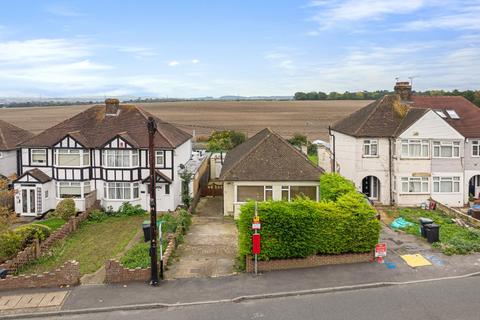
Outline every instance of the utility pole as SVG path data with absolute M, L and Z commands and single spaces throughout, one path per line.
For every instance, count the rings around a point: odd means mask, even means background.
M 151 279 L 150 284 L 153 286 L 157 286 L 159 282 L 158 268 L 157 247 L 157 228 L 156 205 L 156 184 L 155 165 L 154 142 L 154 136 L 157 130 L 157 126 L 155 121 L 151 116 L 148 119 L 149 147 L 150 186 L 150 191 L 149 189 L 150 197 L 150 246 L 151 268 Z

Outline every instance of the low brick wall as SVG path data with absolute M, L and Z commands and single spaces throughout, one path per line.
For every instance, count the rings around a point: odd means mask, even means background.
M 19 252 L 15 257 L 10 260 L 5 261 L 4 263 L 0 265 L 0 269 L 7 269 L 11 273 L 15 271 L 22 266 L 36 259 L 51 248 L 56 242 L 65 238 L 78 229 L 80 223 L 87 219 L 89 214 L 97 206 L 93 206 L 90 210 L 85 211 L 74 217 L 72 217 L 59 229 L 54 232 L 46 239 L 40 243 L 33 243 L 25 248 L 24 250 Z
M 41 274 L 37 274 L 13 276 L 9 275 L 4 279 L 0 279 L 0 290 L 5 290 L 29 288 L 57 287 L 64 286 L 71 286 L 79 284 L 80 278 L 81 277 L 80 272 L 79 263 L 75 261 L 68 261 L 61 267 L 51 272 L 45 272 Z
M 373 253 L 352 253 L 350 254 L 328 255 L 315 255 L 304 258 L 292 259 L 278 259 L 266 261 L 258 261 L 257 267 L 258 271 L 268 271 L 292 269 L 314 267 L 326 265 L 347 264 L 366 262 L 369 262 L 373 260 Z M 254 272 L 254 261 L 252 256 L 246 256 L 246 272 Z
M 432 199 L 430 199 L 430 201 L 434 201 L 436 204 L 438 209 L 439 209 L 448 215 L 452 217 L 461 219 L 462 220 L 466 223 L 473 227 L 480 228 L 480 220 L 474 218 L 456 209 L 447 206 L 439 202 Z
M 125 267 L 117 260 L 108 260 L 105 265 L 106 274 L 105 281 L 107 283 L 122 283 L 134 281 L 140 281 L 145 282 L 150 280 L 151 274 L 151 268 L 140 268 L 130 269 Z M 171 257 L 177 245 L 178 237 L 183 233 L 183 227 L 179 226 L 176 231 L 175 234 L 170 236 L 169 241 L 167 247 L 164 252 L 163 259 L 163 263 L 165 268 L 167 267 Z

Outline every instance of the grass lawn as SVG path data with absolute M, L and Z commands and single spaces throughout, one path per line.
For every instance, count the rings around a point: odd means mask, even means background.
M 138 267 L 142 268 L 146 268 L 150 266 L 150 257 L 149 253 L 150 247 L 150 242 L 143 242 L 143 236 L 141 242 L 136 244 L 131 248 L 127 251 L 120 261 L 124 267 L 133 269 Z M 163 246 L 162 249 L 164 253 L 166 249 L 169 242 L 165 238 L 162 241 Z M 158 255 L 158 259 L 161 259 L 159 254 L 160 250 L 160 246 L 158 244 L 157 250 Z
M 50 219 L 42 220 L 37 222 L 33 222 L 33 224 L 37 224 L 44 225 L 50 228 L 52 232 L 53 232 L 61 228 L 66 222 L 65 220 L 58 218 L 48 218 Z
M 315 155 L 308 155 L 308 157 L 312 163 L 313 162 L 316 165 L 318 165 L 318 157 L 315 153 Z
M 49 256 L 47 253 L 33 263 L 22 268 L 18 273 L 36 273 L 53 270 L 69 260 L 75 260 L 79 262 L 81 274 L 86 274 L 94 272 L 104 265 L 105 261 L 118 255 L 141 228 L 141 222 L 146 219 L 146 215 L 132 216 L 108 217 L 102 222 L 95 223 L 91 222 L 84 222 L 76 232 L 66 239 L 53 247 Z
M 402 217 L 415 225 L 405 229 L 407 233 L 413 234 L 421 237 L 418 220 L 420 217 L 431 218 L 436 224 L 440 225 L 440 242 L 434 243 L 433 246 L 442 250 L 442 252 L 448 255 L 457 254 L 466 254 L 476 252 L 480 252 L 480 230 L 472 228 L 468 229 L 455 224 L 449 216 L 445 215 L 442 211 L 438 210 L 433 211 L 414 208 L 401 208 L 394 211 L 389 211 L 388 214 L 395 218 L 398 217 Z

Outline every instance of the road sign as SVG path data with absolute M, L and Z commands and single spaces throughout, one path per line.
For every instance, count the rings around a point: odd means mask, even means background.
M 253 221 L 255 223 L 260 223 L 260 219 L 259 216 L 254 216 Z
M 253 223 L 252 224 L 252 230 L 260 230 L 261 228 L 261 223 L 257 223 L 255 222 Z
M 375 257 L 385 257 L 387 254 L 387 247 L 386 243 L 378 243 L 375 247 Z
M 261 252 L 261 248 L 260 244 L 261 242 L 260 238 L 260 234 L 253 234 L 252 237 L 252 253 L 256 255 L 260 254 Z

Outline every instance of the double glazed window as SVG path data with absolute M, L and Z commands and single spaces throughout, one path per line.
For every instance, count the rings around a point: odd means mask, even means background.
M 429 141 L 427 140 L 413 139 L 409 140 L 402 140 L 401 143 L 401 155 L 402 157 L 413 158 L 427 158 L 429 155 Z
M 103 150 L 103 162 L 105 167 L 118 168 L 122 168 L 137 167 L 139 163 L 139 154 L 138 150 L 119 150 L 114 149 L 110 150 Z
M 289 201 L 296 198 L 297 197 L 307 197 L 312 200 L 317 201 L 317 187 L 315 186 L 282 186 L 282 200 Z
M 78 149 L 56 149 L 54 152 L 55 157 L 54 158 L 56 165 L 60 167 L 71 167 L 90 166 L 90 155 L 88 150 Z
M 31 164 L 36 165 L 45 165 L 47 160 L 47 154 L 46 149 L 31 149 Z
M 160 151 L 155 151 L 155 166 L 158 167 L 164 167 L 165 159 L 164 155 L 164 151 L 162 150 L 158 150 Z
M 401 180 L 401 189 L 402 193 L 428 193 L 429 189 L 429 181 L 428 177 L 402 177 Z
M 433 192 L 438 193 L 456 193 L 460 192 L 460 177 L 433 177 Z
M 105 183 L 104 192 L 106 198 L 113 200 L 130 200 L 139 198 L 139 183 L 137 182 L 132 183 L 126 182 L 109 182 Z
M 434 141 L 433 144 L 433 156 L 437 158 L 456 158 L 460 156 L 460 142 L 458 141 Z
M 472 140 L 472 156 L 475 157 L 480 157 L 480 141 L 478 140 Z
M 368 139 L 364 140 L 363 148 L 364 150 L 364 156 L 371 157 L 379 156 L 378 155 L 378 140 L 371 139 Z
M 272 186 L 237 186 L 237 202 L 246 202 L 250 200 L 257 201 L 261 201 L 272 200 L 273 196 L 273 190 Z
M 58 182 L 57 185 L 57 198 L 82 198 L 81 182 Z

